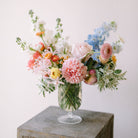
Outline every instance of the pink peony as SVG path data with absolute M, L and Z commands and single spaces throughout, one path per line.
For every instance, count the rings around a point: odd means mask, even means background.
M 76 58 L 81 59 L 87 55 L 92 49 L 92 46 L 88 45 L 88 43 L 84 42 L 80 43 L 77 43 L 76 46 L 75 44 L 72 50 L 72 55 Z
M 103 60 L 109 59 L 112 54 L 112 46 L 110 44 L 106 43 L 104 44 L 103 44 L 100 51 L 101 57 L 101 58 L 105 59 Z
M 87 67 L 85 66 L 83 66 L 85 65 L 81 63 L 80 60 L 74 58 L 70 58 L 67 60 L 65 60 L 64 64 L 63 62 L 62 73 L 63 77 L 65 78 L 67 82 L 72 83 L 79 83 L 83 80 L 86 75 L 87 71 Z

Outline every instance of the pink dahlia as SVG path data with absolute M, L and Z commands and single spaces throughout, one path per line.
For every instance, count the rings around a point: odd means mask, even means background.
M 91 53 L 92 48 L 93 47 L 87 44 L 89 43 L 83 42 L 82 43 L 78 43 L 75 45 L 74 46 L 72 50 L 72 55 L 76 58 L 81 59 L 86 56 L 90 51 Z
M 86 75 L 87 71 L 87 67 L 85 66 L 83 66 L 85 65 L 81 63 L 80 60 L 74 58 L 70 58 L 67 60 L 65 60 L 64 64 L 63 62 L 62 70 L 62 74 L 64 78 L 65 78 L 67 82 L 72 83 L 79 83 L 83 80 Z
M 105 59 L 103 60 L 109 59 L 112 54 L 112 46 L 110 44 L 106 43 L 104 44 L 103 44 L 100 51 L 101 57 L 101 58 Z

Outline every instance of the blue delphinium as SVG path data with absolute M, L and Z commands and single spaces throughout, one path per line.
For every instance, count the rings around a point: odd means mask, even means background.
M 109 35 L 109 33 L 111 30 L 116 31 L 117 26 L 115 22 L 113 21 L 110 23 L 106 23 L 106 22 L 102 24 L 102 26 L 94 30 L 94 34 L 93 35 L 89 34 L 87 40 L 84 41 L 86 42 L 90 45 L 92 46 L 94 51 L 100 51 L 100 50 L 99 46 L 103 44 L 105 40 Z
M 95 51 L 98 50 L 99 51 L 100 50 L 99 45 L 99 41 L 98 36 L 94 34 L 95 35 L 88 35 L 88 40 L 85 41 L 88 43 L 88 44 L 93 46 L 93 50 Z
M 100 54 L 100 52 L 95 52 L 92 56 L 93 60 L 98 61 L 96 62 L 100 62 L 99 58 Z

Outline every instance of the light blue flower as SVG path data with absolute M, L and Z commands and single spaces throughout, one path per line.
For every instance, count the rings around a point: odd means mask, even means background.
M 92 56 L 93 60 L 97 60 L 95 61 L 100 62 L 99 58 L 100 54 L 100 52 L 95 52 Z
M 108 23 L 104 22 L 101 27 L 98 28 L 94 30 L 94 34 L 93 35 L 89 34 L 87 40 L 84 41 L 86 42 L 90 45 L 92 46 L 94 51 L 100 51 L 100 50 L 99 46 L 103 44 L 106 38 L 109 37 L 109 33 L 111 30 L 115 31 L 117 27 L 117 24 L 113 21 L 110 23 Z
M 93 48 L 94 51 L 98 50 L 99 51 L 100 50 L 99 45 L 99 41 L 98 36 L 94 34 L 95 35 L 88 35 L 88 40 L 84 41 L 86 42 L 90 45 L 94 47 Z

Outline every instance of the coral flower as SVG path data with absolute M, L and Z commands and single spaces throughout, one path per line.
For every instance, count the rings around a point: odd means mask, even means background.
M 59 60 L 60 59 L 57 55 L 53 55 L 51 58 L 52 61 L 55 62 Z
M 56 78 L 60 77 L 60 70 L 57 68 L 53 68 L 51 69 L 51 73 L 50 77 L 53 79 L 58 79 Z
M 63 77 L 67 80 L 66 81 L 73 84 L 74 83 L 79 83 L 83 80 L 86 75 L 87 71 L 87 67 L 85 66 L 83 66 L 85 65 L 81 63 L 80 60 L 73 58 L 69 58 L 67 61 L 66 59 L 64 63 L 63 64 L 62 69 L 62 73 Z
M 34 59 L 30 59 L 28 62 L 28 67 L 31 69 L 33 69 L 34 63 L 35 65 L 35 60 Z
M 101 57 L 101 58 L 105 60 L 109 59 L 112 54 L 112 46 L 110 44 L 106 43 L 104 44 L 103 44 L 100 51 Z
M 33 59 L 36 59 L 42 55 L 37 51 L 33 54 Z

